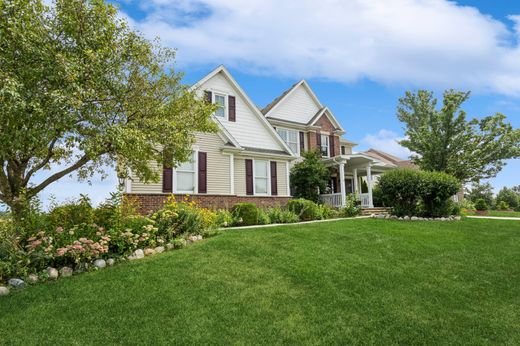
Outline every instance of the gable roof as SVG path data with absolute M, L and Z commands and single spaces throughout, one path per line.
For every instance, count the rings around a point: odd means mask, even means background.
M 318 108 L 322 108 L 323 106 L 307 82 L 303 79 L 298 82 L 294 84 L 288 89 L 279 96 L 272 101 L 272 102 L 262 109 L 262 113 L 267 117 L 269 117 L 271 112 L 279 105 L 285 100 L 300 86 L 304 87 L 318 107 Z
M 373 157 L 382 161 L 388 163 L 398 166 L 398 167 L 417 168 L 417 166 L 410 161 L 412 160 L 404 160 L 388 153 L 378 150 L 372 148 L 368 150 L 363 152 L 366 155 Z
M 336 128 L 338 130 L 344 133 L 345 131 L 330 110 L 325 106 L 320 109 L 311 119 L 308 123 L 308 125 L 314 125 L 321 117 L 323 115 L 327 116 L 327 117 L 332 123 Z
M 230 72 L 222 65 L 220 65 L 197 82 L 190 87 L 190 91 L 196 90 L 198 88 L 213 77 L 220 73 L 229 81 L 240 97 L 244 100 L 246 104 L 251 110 L 254 115 L 267 130 L 271 136 L 283 149 L 289 156 L 295 156 L 288 146 L 280 137 L 255 104 L 249 97 L 232 76 Z M 213 117 L 222 128 L 226 131 L 230 138 L 234 138 L 217 119 Z M 238 144 L 239 141 L 233 140 Z

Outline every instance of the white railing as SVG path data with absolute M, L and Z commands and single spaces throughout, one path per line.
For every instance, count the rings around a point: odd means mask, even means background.
M 332 194 L 324 194 L 320 195 L 320 197 L 323 203 L 330 206 L 335 207 L 340 207 L 342 206 L 342 202 L 341 193 L 334 193 Z
M 361 203 L 361 207 L 370 207 L 370 198 L 368 193 L 362 193 L 358 195 L 358 199 L 359 199 Z

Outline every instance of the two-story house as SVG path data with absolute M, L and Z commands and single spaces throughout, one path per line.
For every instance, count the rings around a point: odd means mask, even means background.
M 289 177 L 290 168 L 305 150 L 320 150 L 326 163 L 330 167 L 331 175 L 329 191 L 324 191 L 322 198 L 325 203 L 335 206 L 345 205 L 347 193 L 355 193 L 359 198 L 363 207 L 372 207 L 372 175 L 397 166 L 363 153 L 353 153 L 352 149 L 356 144 L 341 137 L 346 132 L 329 109 L 320 102 L 305 80 L 298 82 L 262 110 L 256 106 L 224 66 L 219 66 L 191 87 L 200 97 L 220 106 L 212 117 L 220 130 L 216 133 L 197 133 L 192 159 L 175 167 L 158 167 L 152 163 L 161 174 L 161 180 L 155 183 L 143 183 L 132 172 L 125 182 L 125 193 L 139 201 L 142 212 L 159 209 L 169 195 L 188 196 L 203 206 L 214 208 L 227 208 L 238 202 L 253 202 L 261 206 L 284 205 L 291 197 Z M 361 191 L 362 180 L 367 182 L 367 191 Z

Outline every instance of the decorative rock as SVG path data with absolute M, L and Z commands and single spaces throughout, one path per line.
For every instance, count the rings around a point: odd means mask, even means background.
M 101 269 L 105 268 L 106 266 L 106 261 L 102 259 L 98 259 L 94 261 L 93 265 L 98 268 Z
M 113 258 L 109 258 L 106 262 L 108 266 L 113 266 L 115 264 L 115 260 Z
M 31 284 L 33 284 L 37 283 L 39 279 L 37 275 L 35 274 L 29 274 L 27 278 L 27 282 Z
M 13 278 L 8 280 L 8 285 L 9 285 L 16 289 L 23 289 L 25 286 L 25 282 L 22 280 L 18 278 Z
M 0 286 L 0 296 L 7 296 L 9 293 L 9 288 L 4 286 Z
M 461 216 L 456 216 L 453 218 L 457 221 L 460 221 L 461 220 Z
M 163 253 L 165 251 L 165 247 L 161 246 L 158 246 L 154 249 L 156 253 Z
M 375 218 L 380 219 L 384 219 L 385 217 L 385 215 L 383 214 L 379 214 L 375 215 Z
M 417 221 L 420 219 L 416 216 L 413 216 L 409 219 L 412 221 Z
M 198 240 L 202 240 L 203 239 L 202 235 L 198 235 L 197 238 Z
M 150 256 L 155 255 L 156 251 L 155 250 L 150 248 L 146 248 L 144 251 L 144 255 L 146 256 Z
M 168 243 L 167 242 L 166 247 L 168 250 L 173 250 L 175 247 L 176 246 L 172 243 Z
M 61 277 L 68 277 L 72 276 L 73 272 L 72 268 L 68 267 L 64 267 L 60 269 L 59 273 Z
M 59 275 L 59 273 L 57 269 L 49 267 L 48 269 L 47 267 L 47 274 L 49 278 L 50 279 L 54 280 L 58 279 Z
M 130 260 L 132 260 L 144 258 L 145 255 L 142 249 L 136 249 L 132 255 L 127 258 Z
M 403 217 L 399 217 L 399 220 L 404 220 Z
M 410 218 L 409 216 L 405 216 L 404 215 L 403 220 L 407 221 L 411 219 Z

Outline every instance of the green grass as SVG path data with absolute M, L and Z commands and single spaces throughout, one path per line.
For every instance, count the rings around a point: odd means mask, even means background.
M 485 215 L 487 216 L 502 217 L 511 217 L 520 218 L 520 212 L 512 211 L 488 210 Z M 474 211 L 469 211 L 465 213 L 467 214 L 465 215 L 481 215 Z
M 36 286 L 0 299 L 0 343 L 11 344 L 320 344 L 415 344 L 501 344 L 520 345 L 520 222 L 501 220 L 466 220 L 459 222 L 404 222 L 384 220 L 361 219 L 259 229 L 230 231 L 186 248 L 99 271 Z

